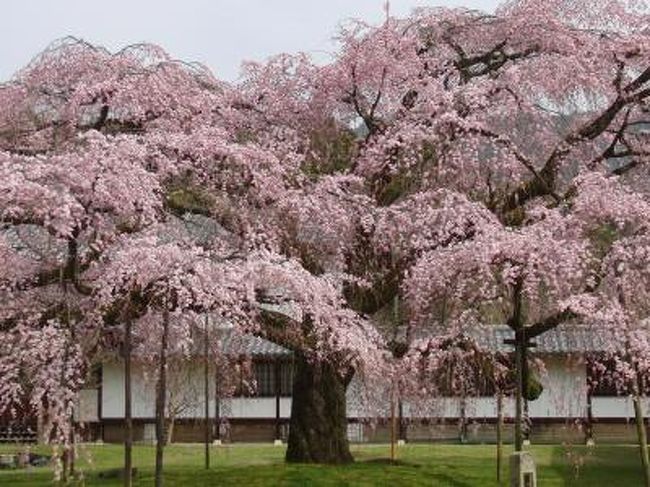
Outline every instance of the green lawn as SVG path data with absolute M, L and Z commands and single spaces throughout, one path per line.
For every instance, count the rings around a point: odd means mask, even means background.
M 186 486 L 230 485 L 243 486 L 400 486 L 422 485 L 445 486 L 496 486 L 495 475 L 494 446 L 477 446 L 430 444 L 407 445 L 398 449 L 399 462 L 393 466 L 386 461 L 389 451 L 388 445 L 352 446 L 356 464 L 341 467 L 302 465 L 284 465 L 283 460 L 284 448 L 267 445 L 238 445 L 212 448 L 212 468 L 207 472 L 203 467 L 203 451 L 201 445 L 172 445 L 166 449 L 165 485 Z M 564 486 L 637 486 L 642 484 L 637 451 L 634 446 L 600 446 L 590 449 L 585 447 L 533 446 L 532 450 L 538 466 L 539 487 Z M 83 445 L 78 462 L 84 473 L 85 485 L 117 486 L 121 481 L 100 479 L 97 473 L 107 469 L 119 467 L 122 460 L 122 448 L 118 445 Z M 52 485 L 52 471 L 48 468 L 34 468 L 30 470 L 0 470 L 0 486 L 29 486 Z M 148 486 L 153 484 L 154 447 L 139 446 L 134 449 L 134 462 L 138 469 L 138 477 L 134 485 Z M 16 451 L 16 446 L 0 445 L 0 452 Z M 584 464 L 576 477 L 575 465 L 582 460 Z M 45 451 L 41 446 L 33 451 Z

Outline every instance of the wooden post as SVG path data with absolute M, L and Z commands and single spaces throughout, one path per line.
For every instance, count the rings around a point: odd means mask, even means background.
M 592 389 L 590 385 L 588 385 L 587 390 L 587 402 L 586 411 L 587 413 L 585 429 L 585 440 L 586 444 L 590 446 L 594 444 L 593 423 L 593 410 Z
M 281 386 L 281 364 L 280 360 L 276 357 L 274 361 L 275 394 L 275 439 L 276 443 L 281 441 L 281 427 L 280 408 Z
M 522 327 L 521 350 L 521 376 L 522 406 L 523 410 L 521 422 L 522 447 L 525 441 L 526 446 L 530 444 L 530 437 L 531 423 L 529 419 L 529 406 L 527 397 L 528 393 L 524 394 L 524 391 L 528 391 L 529 383 L 529 372 L 528 349 L 531 345 L 525 333 L 525 327 Z
M 463 444 L 467 442 L 467 411 L 466 396 L 464 392 L 463 392 L 460 398 L 459 405 L 460 412 L 459 429 L 459 441 Z
M 391 392 L 390 417 L 390 439 L 391 445 L 390 454 L 391 462 L 394 462 L 396 459 L 396 426 L 395 403 L 395 398 L 394 389 Z
M 515 332 L 514 342 L 515 352 L 516 385 L 515 402 L 515 452 L 522 451 L 523 443 L 523 439 L 522 422 L 523 418 L 522 409 L 522 402 L 524 378 L 525 356 L 525 348 L 527 344 L 525 333 L 523 302 L 522 294 L 523 292 L 523 282 L 521 276 L 515 283 L 513 291 L 513 310 L 509 325 Z
M 124 487 L 131 487 L 132 483 L 132 456 L 133 434 L 132 411 L 132 385 L 131 376 L 132 340 L 132 321 L 130 316 L 126 316 L 125 327 L 124 350 L 124 382 L 125 410 L 124 414 L 125 420 L 124 443 Z
M 166 440 L 165 435 L 165 416 L 167 388 L 166 378 L 167 356 L 167 345 L 169 333 L 169 312 L 165 303 L 165 308 L 163 312 L 163 325 L 161 341 L 159 370 L 156 405 L 156 444 L 155 471 L 155 487 L 162 487 L 163 483 L 163 463 L 164 445 Z
M 209 327 L 209 321 L 207 312 L 205 316 L 204 357 L 204 402 L 205 422 L 204 427 L 205 439 L 205 469 L 210 469 L 210 445 L 211 441 L 210 428 L 209 405 Z
M 215 412 L 214 423 L 215 425 L 214 438 L 218 443 L 221 442 L 221 428 L 220 421 L 221 423 L 220 412 L 220 388 L 219 371 L 215 366 Z
M 406 424 L 404 419 L 403 404 L 401 398 L 398 398 L 398 439 L 404 442 L 408 441 L 407 440 L 407 429 Z
M 97 407 L 98 429 L 98 441 L 104 443 L 104 427 L 102 419 L 103 415 L 102 405 L 103 397 L 103 365 L 101 365 L 99 369 L 99 373 L 97 395 Z
M 644 473 L 645 483 L 645 487 L 650 487 L 650 462 L 648 450 L 647 434 L 640 393 L 637 389 L 633 399 L 635 414 L 635 419 L 637 431 L 640 453 L 642 465 Z
M 523 445 L 523 440 L 522 421 L 523 417 L 522 410 L 523 376 L 523 351 L 524 345 L 522 333 L 518 332 L 517 331 L 515 341 L 515 360 L 516 376 L 515 415 L 515 451 L 522 451 Z
M 502 476 L 503 441 L 502 437 L 503 419 L 503 392 L 499 389 L 497 392 L 497 413 L 496 436 L 496 447 L 497 481 L 500 485 Z

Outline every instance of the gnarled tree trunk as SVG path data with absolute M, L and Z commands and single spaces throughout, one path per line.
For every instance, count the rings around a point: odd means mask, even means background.
M 347 436 L 346 398 L 346 381 L 332 365 L 326 362 L 309 362 L 301 353 L 296 353 L 294 365 L 294 374 L 291 419 L 286 461 L 291 462 L 337 464 L 354 462 L 350 451 Z

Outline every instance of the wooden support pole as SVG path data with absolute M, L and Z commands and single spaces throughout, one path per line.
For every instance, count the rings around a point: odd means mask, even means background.
M 124 487 L 131 487 L 132 483 L 132 456 L 133 434 L 132 409 L 132 383 L 131 379 L 132 375 L 131 369 L 132 347 L 132 320 L 128 315 L 125 322 L 124 355 L 124 384 L 125 406 L 124 457 Z
M 214 426 L 215 424 L 214 438 L 217 443 L 221 443 L 221 430 L 220 399 L 220 381 L 219 370 L 215 366 L 215 405 Z
M 497 481 L 500 485 L 502 476 L 503 441 L 502 435 L 503 423 L 503 392 L 500 390 L 498 390 L 497 395 L 497 414 L 496 437 L 496 459 Z
M 391 441 L 390 458 L 393 463 L 396 459 L 396 426 L 395 403 L 395 398 L 394 389 L 391 392 L 390 417 L 390 443 Z
M 644 473 L 645 485 L 646 487 L 650 487 L 650 461 L 648 451 L 647 433 L 640 393 L 637 391 L 634 396 L 633 400 L 635 413 L 635 418 L 641 461 Z
M 205 415 L 204 419 L 205 421 L 204 428 L 205 465 L 205 469 L 210 469 L 210 445 L 211 441 L 210 426 L 209 403 L 209 321 L 207 313 L 205 316 L 204 339 L 204 411 Z
M 281 442 L 281 419 L 280 415 L 281 395 L 281 363 L 279 359 L 275 357 L 274 362 L 274 368 L 275 390 L 275 442 Z

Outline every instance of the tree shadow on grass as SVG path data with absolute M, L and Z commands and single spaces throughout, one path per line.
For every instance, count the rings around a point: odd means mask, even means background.
M 431 471 L 424 469 L 422 464 L 403 462 L 396 464 L 392 464 L 390 459 L 378 458 L 343 466 L 330 466 L 303 464 L 294 464 L 288 465 L 281 463 L 255 468 L 252 473 L 250 468 L 222 468 L 218 476 L 222 485 L 272 486 L 355 486 L 429 486 L 433 485 L 443 487 L 475 487 L 475 483 L 462 480 L 452 474 Z
M 389 458 L 373 458 L 371 459 L 360 460 L 355 463 L 358 464 L 368 464 L 372 465 L 374 464 L 379 465 L 396 466 L 414 468 L 420 468 L 423 466 L 419 463 L 405 461 L 400 459 L 392 460 Z
M 557 446 L 553 448 L 551 456 L 551 464 L 538 469 L 538 478 L 543 482 L 545 469 L 553 470 L 568 486 L 610 487 L 642 485 L 643 481 L 638 452 L 633 445 L 598 445 L 594 447 L 589 447 L 581 445 L 573 445 L 569 446 Z

